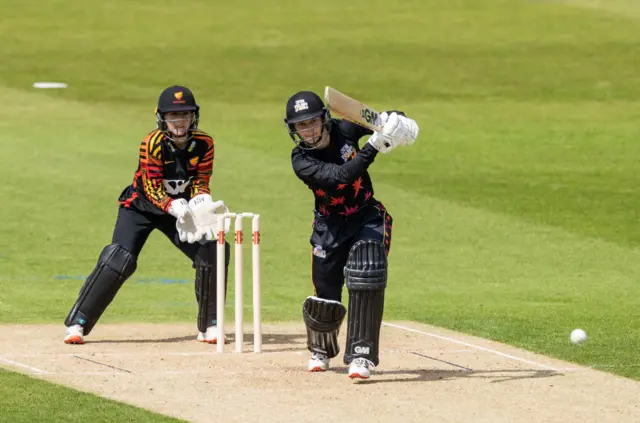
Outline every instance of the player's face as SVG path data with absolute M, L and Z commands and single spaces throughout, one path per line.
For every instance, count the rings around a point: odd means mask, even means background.
M 164 118 L 167 124 L 167 128 L 169 132 L 171 132 L 176 139 L 179 140 L 188 136 L 188 131 L 191 125 L 192 117 L 191 112 L 169 112 L 165 113 Z
M 311 119 L 299 122 L 294 124 L 295 130 L 308 146 L 318 148 L 324 148 L 328 144 L 329 138 L 327 133 L 323 134 L 323 121 L 321 117 L 316 117 Z

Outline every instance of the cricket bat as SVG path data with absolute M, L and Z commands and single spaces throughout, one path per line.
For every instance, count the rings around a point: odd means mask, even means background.
M 374 131 L 378 132 L 382 130 L 382 126 L 380 121 L 379 112 L 372 108 L 352 98 L 329 86 L 325 86 L 324 98 L 325 104 L 329 110 L 339 115 L 343 118 L 357 124 Z

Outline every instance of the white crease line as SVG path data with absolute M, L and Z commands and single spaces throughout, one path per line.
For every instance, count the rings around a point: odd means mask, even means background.
M 533 361 L 521 358 L 492 349 L 468 343 L 444 336 L 439 335 L 399 325 L 383 322 L 383 325 L 394 328 L 433 337 L 438 339 L 462 345 L 498 355 L 507 358 L 517 361 L 540 367 L 548 370 L 557 371 L 556 368 Z
M 252 351 L 246 351 L 242 353 L 237 353 L 233 351 L 226 352 L 221 354 L 216 352 L 172 352 L 150 353 L 145 352 L 139 353 L 113 353 L 93 352 L 95 351 L 80 353 L 39 353 L 17 354 L 12 353 L 4 354 L 0 354 L 0 357 L 13 357 L 17 358 L 38 357 L 67 357 L 78 356 L 90 358 L 95 356 L 104 357 L 130 357 L 143 356 L 147 357 L 160 356 L 190 356 L 233 357 L 241 357 L 267 355 L 291 354 L 300 355 L 304 354 L 301 350 L 281 351 L 269 351 L 267 350 L 260 353 L 255 353 Z
M 112 376 L 114 375 L 132 377 L 143 375 L 159 375 L 157 376 L 166 375 L 203 375 L 202 369 L 197 371 L 145 371 L 129 373 L 124 372 L 98 371 L 77 371 L 71 372 L 67 371 L 55 372 L 47 372 L 46 375 L 63 375 L 86 376 Z M 251 375 L 255 375 L 255 372 L 224 372 L 223 375 L 240 375 L 244 374 Z M 215 374 L 205 372 L 203 377 L 207 377 L 209 376 L 214 377 L 220 373 L 216 372 Z
M 565 368 L 559 369 L 537 362 L 521 358 L 492 349 L 457 340 L 456 339 L 395 324 L 382 322 L 383 325 L 390 327 L 431 337 L 498 355 L 513 360 L 533 365 L 549 370 L 556 371 L 561 371 L 580 370 L 580 368 Z M 202 355 L 215 356 L 220 354 L 215 352 L 170 352 L 162 354 L 150 354 L 152 355 L 168 355 L 191 356 Z M 28 369 L 35 373 L 48 374 L 52 374 L 43 370 L 6 359 L 0 358 L 0 360 L 16 366 Z M 143 355 L 150 356 L 148 353 L 141 354 L 131 353 L 102 353 L 88 352 L 79 355 L 120 356 L 130 356 Z M 71 356 L 74 354 L 68 353 L 63 353 L 59 354 L 1 354 L 4 356 L 21 357 L 48 356 Z M 279 354 L 294 353 L 298 355 L 303 354 L 299 351 L 264 351 L 260 354 Z M 224 356 L 241 356 L 245 354 L 256 354 L 249 352 L 239 354 L 231 352 L 219 355 Z M 469 352 L 467 349 L 453 352 Z
M 50 373 L 41 369 L 23 364 L 21 363 L 6 359 L 0 357 L 0 361 L 7 363 L 14 366 L 19 367 L 30 370 L 34 373 L 39 374 L 50 374 Z
M 197 356 L 202 355 L 223 357 L 226 356 L 236 357 L 251 356 L 267 355 L 288 354 L 292 353 L 299 354 L 302 352 L 298 351 L 263 351 L 260 353 L 255 353 L 252 351 L 246 351 L 242 353 L 238 353 L 229 351 L 231 352 L 220 353 L 214 352 L 172 352 L 166 353 L 167 355 L 190 356 Z

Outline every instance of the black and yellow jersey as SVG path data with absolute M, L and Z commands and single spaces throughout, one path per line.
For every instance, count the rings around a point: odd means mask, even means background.
M 192 137 L 183 149 L 178 148 L 161 130 L 155 130 L 146 136 L 141 143 L 139 151 L 139 164 L 134 176 L 132 184 L 125 188 L 119 198 L 120 204 L 125 207 L 158 214 L 166 214 L 172 200 L 178 198 L 189 199 L 196 195 L 205 193 L 210 194 L 209 184 L 212 173 L 214 156 L 214 141 L 208 134 L 199 130 L 192 132 Z

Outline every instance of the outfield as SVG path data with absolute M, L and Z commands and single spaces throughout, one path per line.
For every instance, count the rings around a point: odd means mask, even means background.
M 640 380 L 640 285 L 640 203 L 637 164 L 640 153 L 640 6 L 631 1 L 414 0 L 390 9 L 388 2 L 368 1 L 310 3 L 241 1 L 221 4 L 120 0 L 88 6 L 78 1 L 10 4 L 0 25 L 0 128 L 3 140 L 0 174 L 4 180 L 0 248 L 0 323 L 58 323 L 63 336 L 62 321 L 102 248 L 110 241 L 118 194 L 133 178 L 140 139 L 154 128 L 153 109 L 160 90 L 177 82 L 193 89 L 202 109 L 200 126 L 217 140 L 212 192 L 233 210 L 259 211 L 262 216 L 263 318 L 270 322 L 300 320 L 300 303 L 310 292 L 309 247 L 312 195 L 292 173 L 288 154 L 292 145 L 282 122 L 286 99 L 295 91 L 331 85 L 378 108 L 400 108 L 418 121 L 421 131 L 416 145 L 378 157 L 371 169 L 377 196 L 395 218 L 385 319 L 413 320 L 467 333 Z M 153 234 L 139 260 L 138 271 L 125 286 L 100 322 L 196 322 L 191 265 L 160 234 Z M 90 416 L 107 415 L 114 421 L 170 421 L 96 397 L 82 396 L 87 411 L 68 416 L 66 406 L 79 401 L 75 392 L 7 371 L 0 371 L 0 403 L 13 421 L 82 421 Z M 578 326 L 586 330 L 590 339 L 582 349 L 568 343 L 569 332 Z M 67 81 L 67 90 L 45 91 L 31 89 L 33 81 Z

